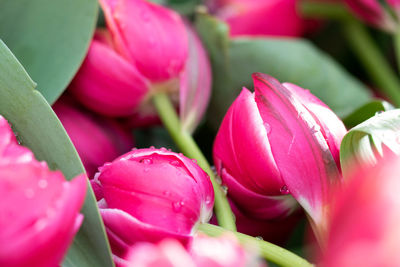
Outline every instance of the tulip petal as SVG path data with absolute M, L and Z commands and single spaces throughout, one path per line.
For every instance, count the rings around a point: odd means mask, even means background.
M 270 125 L 270 131 L 268 135 L 270 142 L 275 145 L 271 146 L 273 155 L 282 177 L 287 187 L 294 198 L 298 201 L 317 224 L 322 223 L 326 211 L 325 206 L 328 200 L 331 184 L 340 178 L 339 172 L 320 127 L 308 110 L 301 103 L 292 92 L 282 85 L 275 79 L 267 75 L 259 73 L 254 73 L 253 77 L 255 89 L 255 97 L 262 119 Z
M 148 91 L 148 83 L 135 67 L 115 52 L 112 48 L 101 42 L 94 39 L 91 44 L 86 58 L 79 71 L 70 85 L 69 89 L 80 102 L 90 109 L 104 115 L 113 116 L 125 116 L 133 114 Z

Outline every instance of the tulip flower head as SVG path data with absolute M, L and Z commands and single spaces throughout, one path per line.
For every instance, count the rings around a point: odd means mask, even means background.
M 301 19 L 296 7 L 298 0 L 270 0 L 266 1 L 252 0 L 209 0 L 208 5 L 213 13 L 222 20 L 229 24 L 231 36 L 235 37 L 242 36 L 261 36 L 265 35 L 274 36 L 301 36 L 305 30 L 305 22 Z
M 344 125 L 328 107 L 308 91 L 292 84 L 281 84 L 275 79 L 265 74 L 255 73 L 253 77 L 255 94 L 245 88 L 231 106 L 224 118 L 215 140 L 213 151 L 213 156 L 217 171 L 223 182 L 228 188 L 228 194 L 241 210 L 254 218 L 265 219 L 279 218 L 289 216 L 297 206 L 296 201 L 303 207 L 317 225 L 323 227 L 326 208 L 329 198 L 329 189 L 331 184 L 340 180 L 339 163 L 339 144 L 346 131 Z
M 124 153 L 128 152 L 134 145 L 132 139 L 132 135 L 125 129 L 115 121 L 107 118 L 102 118 L 89 113 L 69 101 L 65 98 L 62 98 L 53 105 L 53 108 L 72 141 L 84 165 L 89 178 L 93 178 L 93 176 L 99 167 Z
M 180 154 L 174 153 L 167 150 L 150 148 L 151 149 L 136 149 L 101 167 L 94 181 L 100 211 L 108 233 L 114 255 L 120 258 L 124 257 L 129 247 L 138 241 L 157 242 L 167 237 L 177 239 L 184 244 L 188 243 L 192 237 L 196 223 L 208 221 L 211 215 L 214 200 L 213 189 L 208 176 L 196 163 Z
M 399 229 L 400 219 L 400 197 L 398 193 L 400 186 L 399 172 L 400 158 L 392 157 L 379 161 L 377 165 L 372 167 L 360 165 L 355 168 L 353 174 L 347 179 L 348 183 L 336 192 L 329 223 L 327 243 L 320 267 L 343 266 L 400 266 L 400 255 L 398 251 L 400 244 L 400 233 Z
M 2 198 L 0 205 L 0 266 L 13 266 L 17 267 L 30 266 L 59 266 L 63 259 L 71 242 L 83 219 L 79 211 L 83 203 L 86 190 L 86 176 L 81 175 L 69 182 L 65 180 L 60 171 L 50 171 L 45 162 L 39 162 L 34 159 L 31 151 L 19 145 L 13 133 L 6 120 L 0 116 L 0 194 Z
M 396 0 L 386 0 L 382 1 L 376 0 L 345 0 L 345 1 L 351 10 L 357 17 L 371 25 L 389 32 L 395 32 L 399 26 L 400 18 L 400 1 Z

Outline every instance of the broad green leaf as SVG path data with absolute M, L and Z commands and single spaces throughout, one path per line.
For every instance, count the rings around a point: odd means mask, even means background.
M 340 157 L 342 172 L 346 175 L 351 169 L 354 164 L 358 165 L 361 164 L 374 165 L 379 159 L 388 154 L 400 154 L 400 109 L 395 109 L 380 113 L 379 113 L 367 120 L 351 129 L 345 136 L 342 141 L 340 151 Z
M 78 174 L 83 173 L 84 169 L 75 149 L 58 119 L 40 92 L 34 89 L 36 85 L 28 75 L 24 69 L 4 43 L 0 39 L 0 113 L 12 124 L 13 128 L 22 144 L 28 147 L 34 152 L 37 159 L 46 161 L 51 169 L 58 169 L 62 171 L 67 179 L 71 179 Z M 113 266 L 110 250 L 93 192 L 89 184 L 82 212 L 84 216 L 84 221 L 70 248 L 63 265 L 68 266 L 90 267 L 94 266 L 98 267 L 102 266 L 106 267 Z
M 228 34 L 228 26 L 210 15 L 204 14 L 198 14 L 196 22 L 197 29 L 209 53 L 213 69 L 213 94 L 209 110 L 209 120 L 213 121 L 214 126 L 218 126 L 227 109 L 240 92 L 242 87 L 253 88 L 251 74 L 255 72 L 262 72 L 273 76 L 282 82 L 291 82 L 309 90 L 323 101 L 335 112 L 342 117 L 351 113 L 355 108 L 364 104 L 370 100 L 370 93 L 361 83 L 350 75 L 330 57 L 307 41 L 302 39 L 276 38 L 239 38 L 229 39 Z
M 394 106 L 393 106 L 389 103 L 383 100 L 374 100 L 357 109 L 343 119 L 343 122 L 346 126 L 349 129 L 359 124 L 372 117 L 378 113 L 394 109 Z
M 38 89 L 51 105 L 58 98 L 65 89 L 77 71 L 84 58 L 96 24 L 98 5 L 96 0 L 0 0 L 0 37 L 7 45 L 26 69 L 29 74 L 38 84 Z

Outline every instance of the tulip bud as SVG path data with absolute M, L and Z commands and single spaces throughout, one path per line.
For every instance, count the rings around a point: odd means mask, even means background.
M 168 237 L 177 239 L 184 244 L 188 243 L 192 236 L 195 225 L 200 222 L 206 222 L 211 214 L 214 200 L 213 189 L 208 176 L 196 163 L 180 154 L 173 153 L 164 149 L 157 149 L 152 148 L 134 150 L 101 167 L 95 177 L 97 195 L 100 211 L 107 230 L 113 252 L 118 259 L 125 256 L 128 247 L 139 241 L 156 242 Z
M 279 36 L 301 36 L 305 30 L 305 22 L 301 19 L 296 7 L 298 0 L 270 0 L 266 1 L 250 0 L 209 0 L 208 4 L 212 12 L 216 14 L 219 18 L 229 24 L 230 28 L 230 35 L 234 37 L 247 35 L 256 36 L 264 35 Z
M 400 8 L 399 1 L 395 0 L 382 1 L 378 0 L 345 0 L 345 1 L 351 10 L 357 17 L 371 25 L 389 32 L 395 32 L 399 26 L 398 22 L 400 18 Z
M 31 152 L 17 143 L 12 131 L 3 117 L 0 116 L 0 194 L 2 198 L 0 202 L 0 266 L 59 266 L 82 221 L 83 217 L 79 212 L 84 200 L 86 189 L 86 177 L 82 174 L 69 182 L 65 181 L 60 171 L 50 171 L 45 162 L 39 162 L 34 159 Z
M 109 33 L 104 30 L 97 30 L 91 44 L 87 55 L 79 71 L 70 85 L 68 90 L 84 105 L 90 109 L 104 115 L 113 116 L 125 116 L 133 114 L 144 99 L 149 90 L 149 83 L 137 69 L 135 65 L 132 64 L 117 53 L 111 43 Z
M 247 250 L 241 246 L 236 238 L 231 235 L 225 235 L 217 238 L 213 238 L 202 235 L 196 235 L 187 251 L 178 241 L 171 239 L 165 239 L 157 244 L 145 243 L 139 243 L 131 248 L 128 258 L 128 266 L 140 266 L 145 267 L 156 266 L 187 267 L 242 267 L 249 266 L 260 267 L 265 266 L 253 251 Z
M 183 69 L 187 58 L 188 50 L 188 44 L 187 35 L 183 21 L 178 14 L 171 10 L 156 4 L 142 0 L 99 0 L 105 15 L 107 25 L 112 34 L 116 50 L 129 61 L 136 66 L 141 73 L 150 80 L 155 83 L 164 82 L 168 80 L 177 78 Z
M 296 207 L 294 199 L 301 205 L 317 225 L 322 227 L 329 196 L 328 191 L 332 183 L 340 181 L 340 173 L 337 167 L 339 163 L 338 154 L 340 141 L 346 132 L 345 127 L 327 106 L 306 90 L 291 84 L 281 84 L 275 79 L 265 74 L 255 73 L 253 77 L 255 94 L 244 88 L 239 96 L 229 109 L 221 125 L 214 144 L 213 155 L 217 171 L 223 182 L 228 188 L 228 194 L 241 210 L 255 218 L 264 219 L 280 218 L 290 215 Z
M 84 165 L 89 178 L 92 178 L 98 168 L 105 163 L 112 160 L 131 149 L 134 145 L 131 136 L 128 131 L 123 128 L 116 122 L 106 118 L 100 118 L 81 109 L 63 97 L 52 106 L 72 141 Z
M 398 193 L 400 186 L 399 171 L 400 157 L 383 159 L 374 167 L 357 165 L 347 184 L 335 192 L 335 200 L 332 204 L 332 210 L 329 222 L 327 244 L 320 266 L 326 267 L 337 266 L 400 266 L 400 255 L 398 251 L 400 244 L 400 233 L 399 229 L 400 219 L 400 197 Z

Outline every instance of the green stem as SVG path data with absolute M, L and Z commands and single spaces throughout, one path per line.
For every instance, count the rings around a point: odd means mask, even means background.
M 398 71 L 400 72 L 400 27 L 395 34 L 394 33 L 394 39 L 394 46 L 396 57 Z
M 317 18 L 326 19 L 326 18 L 338 20 L 344 20 L 352 18 L 351 14 L 349 13 L 347 9 L 344 5 L 340 3 L 328 2 L 322 2 L 313 0 L 315 1 L 302 1 L 299 7 L 302 15 L 306 17 L 313 18 Z
M 180 121 L 174 107 L 169 98 L 165 93 L 160 92 L 153 96 L 153 102 L 164 125 L 172 138 L 182 152 L 189 157 L 197 160 L 198 165 L 209 175 L 214 188 L 215 204 L 214 208 L 218 222 L 222 227 L 232 231 L 236 231 L 235 220 L 228 201 L 225 194 L 216 180 L 214 173 L 205 157 L 190 134 L 181 127 Z
M 262 257 L 266 258 L 265 259 L 281 266 L 294 267 L 310 267 L 314 265 L 304 259 L 290 251 L 278 246 L 268 242 L 237 232 L 232 232 L 238 239 L 242 244 L 248 244 L 248 243 L 257 245 L 257 246 Z M 198 227 L 200 231 L 210 236 L 218 236 L 224 233 L 228 233 L 229 231 L 217 226 L 209 224 L 202 224 Z
M 393 70 L 383 56 L 368 33 L 364 25 L 355 20 L 351 20 L 343 24 L 343 29 L 350 44 L 354 52 L 362 63 L 376 85 L 382 94 L 386 95 L 396 106 L 400 106 L 400 81 Z
M 400 106 L 400 81 L 396 74 L 386 60 L 378 48 L 369 34 L 365 26 L 356 19 L 348 12 L 343 4 L 339 3 L 319 3 L 312 1 L 308 1 L 301 4 L 301 10 L 306 17 L 326 18 L 339 20 L 342 24 L 345 35 L 353 51 L 362 63 L 379 91 L 390 99 L 396 106 Z M 400 43 L 400 37 L 398 36 L 395 43 Z M 398 57 L 400 57 L 398 52 Z

